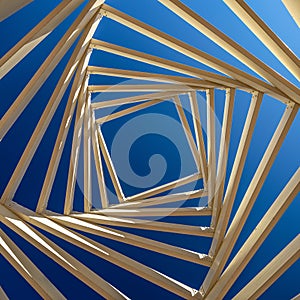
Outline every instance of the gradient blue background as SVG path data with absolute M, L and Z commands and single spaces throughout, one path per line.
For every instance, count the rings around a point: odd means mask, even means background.
M 255 75 L 252 71 L 154 0 L 131 0 L 127 1 L 111 0 L 106 3 L 233 65 Z M 73 48 L 71 48 L 0 144 L 0 194 L 2 194 L 8 181 L 69 58 Z M 230 260 L 232 258 L 300 164 L 300 117 L 299 112 L 292 126 L 233 251 Z M 218 0 L 206 1 L 182 1 L 225 33 L 299 87 L 299 83 L 256 38 L 240 21 L 223 2 Z M 56 238 L 46 234 L 48 236 L 100 275 L 133 299 L 174 299 L 178 297 L 136 276 Z M 2 117 L 57 42 L 82 9 L 83 4 L 71 15 L 45 40 L 6 76 L 0 81 L 0 117 Z M 298 195 L 229 292 L 225 299 L 230 299 L 265 265 L 299 233 L 300 225 L 299 221 L 300 199 Z M 67 99 L 66 93 L 27 171 L 15 196 L 15 201 L 33 210 L 38 199 Z M 265 95 L 254 133 L 234 208 L 236 210 L 254 174 L 263 154 L 284 110 L 284 105 Z M 127 245 L 92 236 L 96 240 L 121 252 L 195 288 L 199 287 L 207 272 L 207 268 Z M 95 34 L 96 38 L 201 68 L 207 70 L 211 69 L 110 20 L 103 19 Z M 12 238 L 62 292 L 69 299 L 97 299 L 101 298 L 86 286 L 0 223 L 1 228 Z M 60 2 L 37 0 L 1 23 L 0 28 L 0 56 L 4 54 Z M 139 174 L 146 174 L 148 170 L 147 160 L 153 153 L 160 153 L 168 160 L 168 170 L 159 184 L 175 179 L 181 166 L 177 166 L 178 151 L 166 138 L 150 135 L 134 144 L 130 161 L 133 168 Z M 300 53 L 299 29 L 290 17 L 280 0 L 259 1 L 253 0 L 247 2 L 299 57 Z M 36 293 L 0 255 L 0 284 L 12 299 L 40 299 Z M 260 299 L 289 299 L 300 292 L 300 263 L 296 262 Z M 49 208 L 56 211 L 62 211 L 67 176 L 74 118 L 49 201 Z M 121 228 L 122 230 L 149 237 L 200 252 L 207 253 L 211 239 Z M 227 180 L 232 166 L 251 96 L 238 90 L 235 105 L 227 175 Z M 104 66 L 169 74 L 173 72 L 133 61 L 100 51 L 95 51 L 92 55 L 90 65 Z M 209 218 L 200 218 L 166 217 L 165 221 L 196 225 L 209 225 Z M 122 118 L 103 127 L 104 134 L 109 146 L 115 133 L 127 119 Z M 159 112 L 178 120 L 174 107 L 168 104 L 150 108 L 140 113 Z M 104 76 L 91 76 L 91 84 L 116 84 L 125 80 Z M 216 99 L 216 113 L 221 123 L 224 94 L 218 91 Z M 82 191 L 77 184 L 75 196 L 75 209 L 82 210 Z M 132 194 L 142 191 L 133 186 L 122 184 L 126 195 Z M 160 145 L 153 147 L 143 156 L 138 155 L 145 145 Z M 188 174 L 193 168 L 190 162 L 183 169 Z M 205 108 L 200 106 L 201 117 L 205 120 Z M 201 187 L 202 181 L 196 184 Z M 109 189 L 112 183 L 108 182 Z

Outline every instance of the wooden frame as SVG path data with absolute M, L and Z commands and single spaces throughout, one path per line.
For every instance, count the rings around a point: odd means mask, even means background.
M 105 4 L 103 0 L 95 0 L 85 3 L 75 20 L 55 46 L 0 121 L 0 141 L 7 134 L 36 94 L 74 43 L 74 49 L 0 199 L 0 253 L 44 299 L 64 299 L 64 295 L 45 276 L 31 258 L 24 253 L 9 235 L 11 230 L 106 299 L 128 299 L 126 295 L 51 240 L 52 235 L 99 258 L 122 268 L 184 299 L 222 299 L 228 292 L 300 191 L 300 169 L 298 168 L 232 259 L 228 260 L 249 216 L 286 136 L 299 109 L 300 99 L 300 89 L 273 69 L 178 0 L 158 0 L 167 8 L 243 63 L 266 81 L 260 79 Z M 196 173 L 128 197 L 123 192 L 101 129 L 103 123 L 169 100 L 173 100 L 197 168 Z M 68 87 L 72 81 L 64 112 L 37 204 L 34 211 L 18 204 L 14 198 L 24 176 Z M 284 104 L 285 110 L 251 181 L 234 214 L 238 188 L 243 181 L 243 171 L 265 93 Z M 193 60 L 209 66 L 213 71 L 209 72 L 199 68 L 92 38 L 102 18 L 109 18 Z M 208 269 L 204 281 L 194 289 L 154 269 L 147 266 L 147 257 L 141 257 L 145 264 L 93 240 L 95 236 L 158 253 L 181 261 L 203 266 Z M 0 78 L 13 71 L 14 67 L 46 38 L 76 9 L 85 1 L 79 0 L 64 0 L 0 59 Z M 227 5 L 288 70 L 296 79 L 300 79 L 300 60 L 250 7 L 244 0 L 223 0 Z M 298 235 L 248 283 L 232 299 L 252 299 L 258 297 L 300 257 L 300 241 Z M 68 134 L 72 134 L 72 144 L 69 160 L 68 175 L 62 212 L 49 211 L 47 207 Z M 138 70 L 111 68 L 89 64 L 91 53 L 99 50 L 178 73 L 174 75 Z M 239 99 L 237 91 L 244 91 L 252 96 L 230 174 L 228 168 L 229 151 L 232 139 L 231 130 L 235 104 Z M 190 250 L 188 246 L 174 246 L 169 240 L 165 242 L 141 235 L 141 231 L 156 232 L 177 236 L 184 235 L 212 240 L 208 253 Z M 80 150 L 83 151 L 83 211 L 73 211 Z M 134 84 L 106 85 L 99 83 L 90 86 L 90 75 L 102 75 L 136 80 Z M 215 104 L 220 100 L 224 103 L 219 152 L 216 151 L 216 115 Z M 159 195 L 173 188 L 197 181 L 203 178 L 203 187 L 196 186 L 190 191 L 164 195 Z M 300 27 L 299 5 L 289 0 L 282 0 L 294 20 Z M 99 109 L 123 105 L 134 104 L 130 107 L 101 118 L 95 117 Z M 206 140 L 200 117 L 199 91 L 203 92 L 206 108 Z M 96 184 L 99 189 L 101 209 L 95 209 L 92 186 L 93 166 L 96 171 Z M 210 218 L 209 226 L 201 226 L 181 224 L 181 217 L 203 219 Z M 119 203 L 111 204 L 105 182 L 106 175 L 111 178 Z M 30 1 L 21 0 L 9 5 L 0 14 L 3 19 Z M 187 94 L 192 114 L 189 119 L 182 106 L 180 96 Z M 92 96 L 96 93 L 103 93 L 104 101 L 96 102 Z M 106 95 L 111 92 L 121 93 L 117 98 L 106 100 Z M 219 99 L 215 90 L 225 90 L 225 99 Z M 138 96 L 122 96 L 122 92 L 139 92 Z M 9 298 L 0 286 L 0 299 Z M 73 131 L 69 133 L 72 117 L 76 123 Z M 105 162 L 108 172 L 102 167 Z M 229 175 L 228 184 L 224 178 Z M 135 230 L 129 233 L 127 229 Z

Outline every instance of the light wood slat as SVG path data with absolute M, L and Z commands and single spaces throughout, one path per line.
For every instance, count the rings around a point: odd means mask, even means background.
M 207 207 L 181 207 L 179 208 L 151 208 L 129 209 L 121 209 L 111 208 L 99 210 L 91 210 L 91 214 L 101 214 L 111 216 L 168 216 L 207 216 L 211 215 L 211 209 Z
M 105 16 L 146 36 L 183 54 L 220 72 L 251 86 L 256 90 L 260 90 L 266 86 L 264 82 L 255 77 L 228 64 L 223 61 L 216 58 L 171 36 L 164 33 L 123 13 L 113 8 L 106 4 L 103 4 L 101 11 L 104 12 Z M 292 102 L 300 96 L 300 92 L 298 88 L 281 78 L 281 82 L 277 79 L 276 83 L 281 87 L 274 89 L 279 90 L 288 96 Z
M 292 298 L 291 300 L 299 300 L 300 298 L 300 292 L 299 294 Z M 299 25 L 299 27 L 300 27 L 300 26 Z
M 132 201 L 141 200 L 146 199 L 153 196 L 169 190 L 175 188 L 179 187 L 202 178 L 202 174 L 196 173 L 191 175 L 190 175 L 173 181 L 154 188 L 148 190 L 140 193 L 133 196 L 127 197 L 125 200 L 129 202 Z
M 87 95 L 85 108 L 84 119 L 84 131 L 83 144 L 84 150 L 83 148 L 84 154 L 84 212 L 89 212 L 92 206 L 92 182 L 91 177 L 92 179 L 91 166 L 91 133 L 92 129 L 91 118 L 91 99 L 90 95 Z
M 7 226 L 35 247 L 69 272 L 105 298 L 113 300 L 116 299 L 128 299 L 116 289 L 79 261 L 65 251 L 40 233 L 35 229 L 29 225 L 28 225 L 14 213 L 2 205 L 0 205 L 0 220 Z M 65 230 L 61 230 L 61 235 L 64 236 Z
M 213 232 L 212 228 L 200 226 L 194 226 L 179 224 L 140 219 L 132 218 L 126 218 L 106 216 L 98 214 L 87 213 L 83 214 L 78 213 L 69 215 L 93 223 L 99 224 L 122 227 L 139 229 L 173 233 L 180 234 L 185 234 L 197 236 L 213 237 Z M 48 213 L 51 214 L 51 212 Z
M 214 89 L 210 89 L 206 91 L 206 99 L 207 121 L 207 158 L 208 180 L 207 184 L 208 194 L 208 203 L 209 207 L 212 207 L 214 200 L 215 193 L 216 173 L 216 156 L 215 121 L 215 102 Z
M 126 84 L 120 84 L 118 85 L 89 85 L 88 90 L 92 93 L 97 93 L 102 92 L 100 93 L 113 92 L 163 92 L 161 91 L 170 92 L 182 92 L 191 91 L 194 89 L 193 88 L 186 86 L 182 85 L 170 84 L 138 84 L 134 85 Z
M 0 59 L 0 64 L 1 68 L 0 73 L 0 79 L 3 77 L 17 64 L 41 42 L 73 11 L 84 1 L 82 0 L 64 0 L 56 7 L 37 25 L 27 34 L 11 49 Z M 6 1 L 4 7 L 9 3 L 13 3 L 16 1 Z M 1 8 L 1 13 L 3 11 Z
M 205 293 L 209 292 L 217 280 L 221 273 L 234 246 L 241 232 L 249 214 L 259 193 L 270 170 L 280 148 L 298 111 L 298 106 L 294 104 L 286 107 L 286 109 L 281 119 L 265 152 L 249 186 L 232 221 L 220 248 L 216 255 L 214 262 L 205 279 L 202 286 L 202 290 Z
M 300 29 L 300 3 L 298 1 L 290 0 L 282 0 L 283 3 L 294 20 Z
M 97 174 L 98 186 L 100 194 L 100 197 L 102 208 L 106 208 L 109 204 L 107 194 L 105 181 L 103 168 L 102 161 L 102 157 L 100 152 L 99 139 L 98 131 L 97 126 L 98 126 L 95 121 L 95 117 L 94 112 L 91 111 L 91 120 L 92 140 L 92 144 L 94 156 L 96 170 Z
M 200 116 L 198 104 L 197 100 L 197 96 L 196 92 L 190 92 L 192 93 L 188 93 L 191 107 L 191 113 L 192 111 L 194 129 L 196 138 L 196 142 L 200 159 L 201 172 L 203 177 L 204 185 L 205 189 L 207 189 L 207 177 L 208 179 L 207 170 L 207 164 L 205 147 L 204 142 Z
M 3 116 L 0 122 L 0 140 L 2 139 L 30 102 L 35 95 L 70 48 L 83 30 L 99 9 L 104 0 L 94 0 L 89 2 L 64 35 L 37 71 L 32 77 L 26 86 L 18 96 L 17 98 Z
M 252 299 L 256 299 L 262 295 L 287 269 L 297 261 L 300 259 L 300 235 L 298 234 L 273 260 L 252 279 L 233 299 L 235 300 Z
M 66 299 L 61 293 L 49 280 L 35 265 L 21 250 L 5 233 L 5 232 L 0 229 L 0 247 L 1 253 L 4 257 L 16 270 L 36 291 L 43 299 L 49 299 L 47 300 L 56 299 Z M 0 292 L 0 299 L 8 299 L 6 296 L 6 298 L 1 295 L 1 289 Z
M 75 190 L 77 171 L 81 143 L 83 119 L 85 110 L 86 96 L 86 90 L 88 82 L 88 78 L 86 78 L 82 84 L 80 93 L 79 94 L 77 104 L 77 108 L 74 127 L 71 152 L 70 158 L 68 175 L 64 206 L 64 214 L 68 214 L 72 211 L 73 207 L 74 196 Z
M 103 135 L 98 125 L 97 124 L 97 129 L 99 145 L 107 167 L 115 190 L 118 198 L 119 202 L 123 202 L 125 200 L 125 196 L 124 195 L 116 172 L 111 158 Z
M 294 102 L 300 103 L 298 100 L 300 95 L 299 89 L 271 68 L 226 35 L 178 0 L 158 0 L 181 18 L 214 42 L 223 49 L 239 60 L 259 75 L 268 81 L 294 100 Z M 271 34 L 276 37 L 276 36 L 265 24 L 251 9 L 244 1 L 226 0 L 227 5 L 237 8 L 234 11 L 239 17 L 247 15 L 247 17 L 242 19 L 243 23 L 252 30 L 254 29 L 248 24 L 259 26 L 259 29 L 264 31 L 268 30 L 267 38 Z M 277 58 L 285 58 L 285 66 L 287 61 L 292 68 L 293 74 L 300 78 L 300 63 L 296 56 L 295 57 L 286 45 L 283 49 L 276 47 L 276 51 L 278 48 L 282 51 L 278 52 Z M 243 81 L 242 76 L 247 80 L 252 80 L 243 74 L 232 68 L 229 73 L 224 70 L 218 69 L 220 71 L 232 77 Z M 281 42 L 281 46 L 284 45 L 279 38 L 274 42 L 272 38 L 267 40 L 261 39 L 261 40 L 271 51 L 273 50 L 272 46 L 274 45 L 279 46 L 277 41 Z M 218 63 L 220 65 L 215 59 L 212 63 Z M 253 32 L 257 34 L 257 30 Z M 105 10 L 106 5 L 104 5 Z
M 208 194 L 206 190 L 201 189 L 199 190 L 198 190 L 187 192 L 172 194 L 150 198 L 139 200 L 138 200 L 131 202 L 126 202 L 119 204 L 109 206 L 112 208 L 139 208 L 147 206 L 159 205 L 163 204 L 176 202 L 181 201 L 186 201 L 191 200 L 197 198 L 206 197 Z
M 221 75 L 206 71 L 190 66 L 169 60 L 165 59 L 159 57 L 134 50 L 103 41 L 95 39 L 91 39 L 90 47 L 97 50 L 100 50 L 111 53 L 121 56 L 139 61 L 183 74 L 206 80 L 210 81 L 214 83 L 218 86 L 227 87 L 234 87 L 244 89 L 250 91 L 252 88 L 242 83 L 237 80 Z M 284 98 L 281 98 L 286 100 L 286 96 L 282 94 L 280 95 Z
M 198 153 L 194 138 L 193 137 L 189 124 L 180 100 L 179 96 L 175 95 L 174 100 L 176 108 L 178 114 L 182 125 L 191 151 L 199 173 L 201 173 L 201 168 L 200 157 L 199 153 Z
M 280 194 L 265 214 L 236 255 L 225 270 L 211 291 L 206 297 L 206 299 L 215 299 L 219 297 L 223 298 L 237 279 L 248 263 L 268 236 L 286 210 L 300 191 L 300 167 L 298 169 L 289 181 Z
M 166 100 L 160 99 L 155 99 L 153 100 L 147 101 L 145 102 L 126 109 L 119 111 L 103 117 L 97 119 L 96 121 L 98 124 L 102 124 L 109 121 L 119 118 L 123 116 L 128 115 L 132 113 L 157 104 L 160 103 Z
M 218 250 L 221 244 L 226 231 L 232 209 L 234 201 L 241 178 L 249 148 L 253 133 L 261 103 L 262 103 L 263 94 L 255 92 L 253 93 L 250 105 L 242 133 L 232 169 L 227 186 L 223 202 L 218 220 L 215 231 L 215 235 L 212 243 L 210 251 L 210 255 L 214 256 Z
M 218 158 L 218 162 L 216 184 L 216 189 L 214 201 L 213 206 L 213 211 L 211 223 L 211 227 L 215 228 L 222 204 L 226 174 L 229 148 L 230 140 L 230 136 L 232 121 L 235 93 L 235 89 L 227 89 L 226 94 L 224 110 L 221 135 L 219 153 Z
M 1 1 L 0 6 L 0 20 L 1 22 L 13 14 L 27 5 L 33 1 L 34 0 L 16 0 L 14 1 Z
M 163 74 L 146 72 L 135 71 L 122 69 L 109 68 L 93 66 L 89 66 L 87 70 L 89 74 L 112 76 L 124 78 L 129 78 L 143 80 L 149 80 L 159 82 L 171 83 L 175 83 L 185 85 L 199 89 L 211 88 L 216 86 L 216 83 L 208 81 L 195 78 L 184 77 L 180 76 L 167 75 Z
M 274 55 L 300 82 L 300 60 L 290 49 L 265 23 L 251 8 L 245 1 L 240 1 L 226 0 L 224 1 L 227 5 L 241 20 L 260 40 Z M 270 76 L 273 76 L 274 71 L 269 68 L 265 68 L 264 70 L 266 74 L 261 74 L 268 80 L 272 83 Z M 300 6 L 299 1 L 292 1 L 290 2 L 298 3 L 298 7 L 296 8 L 297 4 L 294 4 L 295 14 L 300 11 Z M 251 68 L 253 65 L 253 60 L 246 64 Z M 299 28 L 300 26 L 300 13 L 298 13 L 299 17 Z M 282 82 L 286 84 L 286 81 Z M 274 81 L 274 86 L 276 81 Z M 297 99 L 294 100 L 297 102 Z
M 127 97 L 110 100 L 99 102 L 95 102 L 91 104 L 92 109 L 96 110 L 97 109 L 108 107 L 117 106 L 125 104 L 130 104 L 147 101 L 154 100 L 161 100 L 170 99 L 174 96 L 178 94 L 178 92 L 161 92 L 157 93 L 145 94 L 142 95 Z
M 190 299 L 197 291 L 163 274 L 111 249 L 98 243 L 93 240 L 62 226 L 43 216 L 30 216 L 31 212 L 26 209 L 16 204 L 15 203 L 14 208 L 18 214 L 28 221 L 32 222 L 40 228 L 49 232 L 68 242 L 96 255 L 133 273 L 178 295 L 186 299 Z M 109 285 L 106 290 L 107 296 L 102 294 L 106 299 L 129 299 L 126 297 L 113 287 Z M 79 271 L 81 270 L 72 262 L 72 265 Z M 103 283 L 98 279 L 98 285 Z M 113 293 L 116 295 L 109 295 L 109 292 Z M 31 228 L 28 224 L 27 227 Z
M 0 299 L 5 300 L 9 300 L 9 299 L 5 292 L 0 285 Z
M 24 151 L 4 192 L 0 201 L 0 203 L 4 203 L 13 199 L 15 193 L 19 185 L 42 138 L 63 96 L 65 91 L 71 80 L 74 72 L 80 60 L 87 48 L 87 44 L 82 47 L 83 43 L 90 39 L 93 33 L 89 29 L 93 26 L 95 20 L 92 19 L 77 45 L 55 89 L 31 137 Z M 41 210 L 46 205 L 46 201 L 44 199 L 40 208 Z M 47 194 L 46 197 L 42 199 L 48 198 Z M 89 16 L 91 19 L 93 16 Z

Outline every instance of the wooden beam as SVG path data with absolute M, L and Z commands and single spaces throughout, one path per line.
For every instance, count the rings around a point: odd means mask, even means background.
M 17 205 L 15 205 L 16 213 L 21 215 L 27 222 L 32 222 L 40 228 L 49 232 L 68 242 L 81 248 L 118 266 L 145 279 L 182 297 L 185 299 L 191 299 L 194 294 L 196 294 L 196 291 L 189 287 L 163 274 L 109 248 L 104 246 L 99 243 L 76 232 L 70 230 L 58 224 L 47 218 L 40 216 L 31 216 L 27 214 L 28 210 Z M 98 276 L 97 285 L 101 286 L 105 289 L 99 293 L 106 299 L 129 299 Z M 71 265 L 76 272 L 82 271 L 73 261 Z M 62 254 L 63 250 L 59 253 L 64 257 L 68 256 Z M 81 273 L 84 275 L 85 271 Z M 27 224 L 26 226 L 30 228 Z
M 120 203 L 124 201 L 125 200 L 125 196 L 122 190 L 117 173 L 116 172 L 111 158 L 108 149 L 103 135 L 98 125 L 97 124 L 97 129 L 99 145 L 100 147 L 109 173 L 117 196 Z
M 271 68 L 215 27 L 178 0 L 158 0 L 192 26 L 240 61 L 255 72 L 287 95 L 297 103 L 300 95 L 299 89 L 290 82 L 281 76 Z M 224 2 L 232 8 L 235 8 L 234 11 L 240 18 L 243 16 L 242 21 L 251 31 L 253 28 L 250 24 L 259 28 L 258 31 L 254 31 L 254 34 L 261 33 L 269 38 L 262 40 L 260 34 L 258 36 L 268 49 L 270 49 L 281 62 L 288 67 L 293 67 L 288 69 L 299 79 L 300 77 L 300 61 L 281 41 L 251 9 L 244 1 L 227 0 Z M 232 77 L 244 82 L 253 79 L 247 78 L 243 74 L 234 69 L 230 70 L 227 67 L 230 73 L 224 69 L 217 69 L 220 71 Z M 284 47 L 280 49 L 278 42 Z M 280 50 L 279 52 L 274 52 L 273 49 Z M 217 63 L 216 59 L 213 63 Z M 277 39 L 273 40 L 275 36 Z M 105 10 L 106 5 L 104 5 Z
M 136 200 L 132 202 L 125 202 L 120 204 L 112 205 L 111 204 L 110 208 L 139 208 L 144 207 L 164 204 L 168 203 L 172 203 L 180 201 L 186 201 L 191 200 L 197 198 L 206 197 L 208 194 L 206 190 L 200 189 L 201 190 L 196 190 L 187 192 L 171 194 L 144 199 L 140 200 Z
M 226 63 L 202 51 L 156 29 L 125 14 L 113 8 L 106 4 L 103 4 L 101 11 L 105 14 L 105 16 L 114 20 L 121 24 L 138 32 L 164 45 L 185 55 L 218 71 L 240 81 L 247 85 L 251 86 L 256 90 L 264 91 L 266 84 L 257 78 Z M 298 88 L 282 78 L 278 74 L 274 72 L 273 76 L 275 77 L 277 86 L 279 87 L 274 89 L 282 92 L 290 98 L 291 102 L 295 102 L 294 98 L 298 100 L 300 93 Z
M 300 167 L 298 169 L 284 188 L 280 194 L 270 207 L 254 230 L 252 232 L 246 241 L 232 260 L 219 279 L 213 288 L 206 297 L 206 299 L 215 299 L 218 297 L 223 298 L 237 279 L 253 256 L 268 236 L 286 210 L 300 191 Z
M 197 168 L 198 172 L 203 176 L 201 173 L 201 167 L 200 156 L 195 143 L 189 124 L 180 100 L 179 96 L 175 95 L 174 100 L 176 108 L 178 114 L 188 142 L 191 151 Z
M 198 151 L 200 158 L 200 162 L 201 172 L 203 177 L 204 185 L 204 186 L 207 191 L 207 177 L 208 179 L 207 170 L 207 164 L 205 147 L 204 142 L 200 116 L 196 92 L 190 92 L 192 93 L 188 93 L 190 102 L 193 119 L 194 130 L 196 138 L 196 142 Z
M 213 229 L 209 227 L 194 226 L 172 223 L 154 221 L 150 220 L 131 218 L 126 217 L 126 218 L 106 216 L 98 214 L 86 213 L 75 213 L 70 215 L 70 216 L 84 220 L 93 223 L 105 225 L 121 227 L 148 230 L 181 234 L 185 234 L 189 235 L 198 236 L 213 237 Z M 51 212 L 48 213 L 51 214 Z
M 9 300 L 9 299 L 5 292 L 0 285 L 0 299 L 5 300 Z
M 87 94 L 88 76 L 80 83 L 80 87 L 76 88 L 78 89 L 80 88 L 81 90 L 78 97 L 77 106 L 73 135 L 71 152 L 70 157 L 69 167 L 66 191 L 64 205 L 64 214 L 68 214 L 72 211 L 73 207 L 74 197 L 76 182 L 78 163 L 80 152 L 81 141 L 82 133 L 83 120 L 84 116 Z M 88 55 L 85 63 L 88 63 L 89 57 Z
M 90 119 L 92 134 L 91 132 L 92 138 L 92 144 L 94 156 L 95 165 L 97 174 L 98 184 L 100 195 L 102 208 L 106 208 L 109 204 L 107 195 L 106 186 L 103 169 L 102 161 L 102 157 L 100 152 L 99 139 L 98 130 L 97 128 L 98 126 L 95 121 L 95 117 L 94 112 L 91 111 L 91 121 Z
M 49 299 L 47 300 L 56 299 L 66 299 L 61 293 L 49 280 L 35 265 L 21 250 L 6 234 L 5 232 L 0 229 L 0 247 L 1 253 L 4 257 L 16 270 L 35 290 L 43 299 Z M 0 293 L 0 299 L 6 299 L 1 296 L 1 291 Z
M 227 89 L 226 94 L 224 110 L 223 117 L 219 151 L 217 172 L 216 185 L 215 195 L 213 205 L 213 211 L 211 223 L 211 226 L 215 228 L 222 204 L 225 182 L 227 166 L 228 155 L 230 142 L 230 136 L 232 121 L 235 93 L 235 89 Z
M 30 139 L 7 186 L 6 187 L 1 199 L 0 203 L 4 203 L 13 199 L 15 193 L 39 144 L 61 100 L 66 89 L 70 82 L 78 64 L 87 49 L 88 43 L 93 33 L 93 30 L 96 30 L 98 21 L 100 20 L 95 12 L 93 11 L 96 16 L 88 16 L 92 19 L 86 28 L 79 41 L 56 87 Z M 43 209 L 46 205 L 46 201 L 43 200 L 43 204 L 38 209 Z M 43 197 L 43 199 L 48 199 L 48 195 L 47 197 Z
M 299 2 L 292 0 L 282 0 L 283 3 L 290 14 L 300 29 L 300 6 Z
M 19 216 L 2 205 L 0 205 L 0 220 L 8 227 L 19 235 L 24 239 L 35 247 L 77 278 L 106 299 L 128 299 L 116 289 L 76 259 L 32 227 L 24 222 Z M 60 231 L 61 237 L 65 237 L 66 230 Z
M 183 85 L 169 84 L 144 84 L 146 85 L 141 84 L 131 85 L 128 84 L 124 85 L 120 84 L 118 85 L 92 85 L 88 87 L 88 89 L 91 93 L 116 92 L 164 92 L 162 91 L 169 92 L 183 92 L 192 91 L 193 89 L 189 87 Z
M 174 96 L 178 94 L 179 93 L 173 92 L 160 92 L 158 93 L 144 94 L 136 96 L 126 97 L 110 100 L 108 100 L 100 102 L 95 102 L 91 104 L 92 109 L 98 109 L 108 107 L 117 106 L 125 104 L 130 104 L 147 101 L 154 100 L 159 100 L 170 99 Z
M 1 22 L 13 14 L 27 5 L 33 1 L 34 0 L 16 0 L 14 1 L 1 1 L 0 4 L 0 20 Z
M 216 255 L 214 262 L 207 275 L 203 283 L 201 291 L 207 294 L 216 282 L 221 273 L 234 246 L 241 232 L 249 214 L 269 172 L 286 135 L 297 113 L 299 106 L 292 104 L 287 106 L 285 111 L 262 158 L 260 163 L 246 192 L 232 221 L 220 248 Z
M 181 207 L 179 208 L 151 208 L 129 209 L 112 209 L 92 210 L 90 214 L 98 214 L 112 216 L 122 216 L 120 217 L 131 216 L 137 217 L 144 216 L 207 216 L 211 215 L 211 209 L 207 207 Z
M 215 194 L 216 174 L 216 148 L 215 125 L 215 103 L 214 89 L 210 89 L 206 91 L 206 98 L 207 120 L 207 158 L 208 180 L 207 184 L 208 194 L 208 204 L 211 208 L 214 201 Z
M 224 1 L 227 5 L 241 20 L 258 38 L 290 72 L 300 81 L 300 60 L 290 49 L 265 23 L 251 8 L 245 1 L 240 1 L 226 0 Z M 287 84 L 287 81 L 285 80 L 281 83 L 276 83 L 277 76 L 280 81 L 282 81 L 276 72 L 276 76 L 274 76 L 275 71 L 269 69 L 269 67 L 265 68 L 262 63 L 260 67 L 264 67 L 264 72 L 260 71 L 260 75 L 265 78 L 278 87 L 283 84 Z M 247 64 L 250 68 L 255 69 L 255 64 L 253 64 L 253 55 L 248 57 L 252 59 Z M 295 3 L 295 6 L 297 6 L 296 1 L 290 1 Z M 300 10 L 300 6 L 298 3 L 298 11 Z M 300 23 L 300 12 L 299 14 L 299 25 Z M 275 80 L 272 82 L 273 78 L 271 77 L 275 77 Z M 287 87 L 290 88 L 290 83 Z M 284 90 L 281 86 L 280 89 Z M 298 100 L 295 98 L 296 102 Z M 259 72 L 259 69 L 256 70 Z
M 142 80 L 148 80 L 152 81 L 170 83 L 174 83 L 178 84 L 185 85 L 199 89 L 211 88 L 217 85 L 213 82 L 208 81 L 195 78 L 185 77 L 180 76 L 168 75 L 156 73 L 144 72 L 136 71 L 121 69 L 109 68 L 93 66 L 89 66 L 87 70 L 89 74 L 112 76 L 124 78 L 128 78 Z
M 56 7 L 37 25 L 27 34 L 12 48 L 0 59 L 1 70 L 0 71 L 0 80 L 20 61 L 51 33 L 54 29 L 78 7 L 84 0 L 64 0 Z M 2 5 L 4 6 L 15 3 L 17 1 L 7 1 Z M 3 12 L 3 9 L 0 9 L 1 13 Z
M 133 201 L 146 199 L 153 196 L 164 192 L 181 186 L 197 180 L 201 178 L 202 178 L 202 174 L 196 173 L 191 175 L 190 175 L 173 181 L 153 188 L 132 196 L 126 198 L 125 201 L 129 201 L 127 202 Z
M 221 244 L 227 228 L 233 205 L 235 199 L 239 184 L 241 178 L 253 133 L 258 115 L 259 110 L 262 102 L 263 94 L 255 92 L 253 93 L 250 105 L 242 133 L 232 169 L 227 186 L 223 202 L 217 224 L 216 223 L 215 235 L 210 249 L 210 253 L 213 257 L 218 250 Z
M 235 300 L 252 299 L 257 299 L 293 264 L 300 259 L 300 235 L 298 234 L 273 260 L 252 279 L 233 299 Z
M 92 18 L 94 18 L 104 0 L 94 0 L 89 2 L 88 2 L 86 6 L 54 48 L 20 94 L 3 116 L 0 122 L 0 140 L 4 137 L 14 123 L 24 110 L 41 87 L 64 56 Z

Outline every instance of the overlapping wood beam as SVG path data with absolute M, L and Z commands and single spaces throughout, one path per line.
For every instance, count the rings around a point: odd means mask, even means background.
M 195 60 L 205 64 L 220 72 L 240 81 L 256 90 L 266 92 L 266 88 L 273 91 L 286 96 L 292 102 L 298 101 L 300 94 L 300 90 L 289 82 L 285 82 L 286 85 L 277 78 L 278 84 L 280 85 L 280 89 L 267 84 L 263 81 L 220 60 L 206 53 L 179 40 L 156 29 L 125 14 L 105 4 L 104 3 L 101 10 L 104 15 L 126 26 L 175 50 Z
M 178 0 L 158 0 L 180 17 L 224 49 L 262 77 L 269 81 L 273 85 L 284 93 L 295 102 L 299 103 L 300 90 L 289 81 L 284 78 L 241 46 L 185 5 Z M 300 61 L 290 50 L 266 25 L 250 8 L 245 1 L 224 0 L 234 11 L 250 29 L 254 31 L 262 41 L 276 56 L 299 80 L 300 76 Z M 219 67 L 219 71 L 238 79 L 242 81 L 246 79 L 245 74 L 240 73 L 232 69 L 229 74 L 224 68 Z M 102 8 L 105 9 L 106 5 Z M 216 65 L 214 68 L 217 69 Z M 258 88 L 258 86 L 253 87 Z

